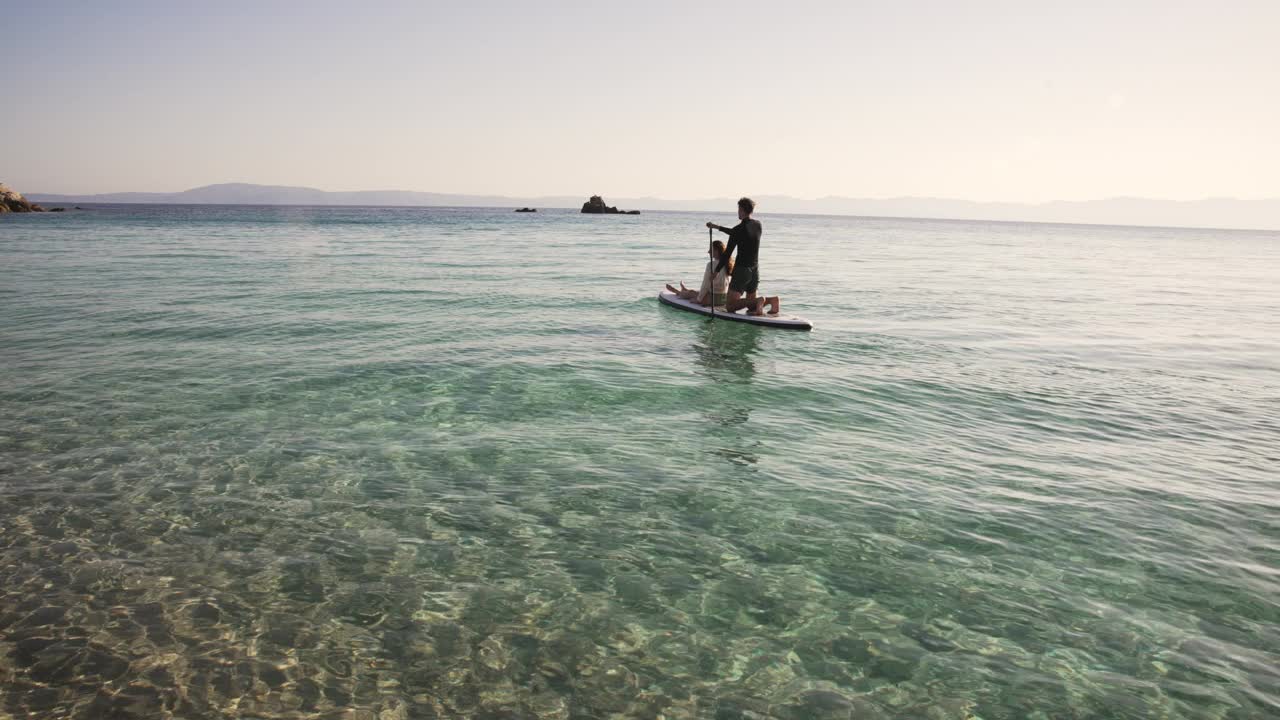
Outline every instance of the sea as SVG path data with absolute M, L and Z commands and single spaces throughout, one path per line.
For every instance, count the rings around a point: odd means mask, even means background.
M 656 302 L 665 282 L 700 282 L 711 222 L 732 225 L 735 211 L 596 216 L 566 210 L 98 205 L 63 213 L 0 216 L 0 718 L 498 718 L 580 720 L 589 718 L 1232 719 L 1280 717 L 1280 232 L 762 214 L 761 289 L 815 326 L 805 333 L 702 318 Z

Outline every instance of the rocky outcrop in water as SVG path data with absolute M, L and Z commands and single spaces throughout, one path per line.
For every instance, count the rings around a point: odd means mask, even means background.
M 590 214 L 618 214 L 637 215 L 641 213 L 637 210 L 621 211 L 616 207 L 606 205 L 601 196 L 594 195 L 582 206 L 581 213 Z
M 0 214 L 12 212 L 18 213 L 25 212 L 43 212 L 45 209 L 38 204 L 32 203 L 24 198 L 21 194 L 4 184 L 0 182 Z

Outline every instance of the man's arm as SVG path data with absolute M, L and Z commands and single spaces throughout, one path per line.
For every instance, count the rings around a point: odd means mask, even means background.
M 721 226 L 716 226 L 716 228 L 728 234 L 730 238 L 727 244 L 725 251 L 722 255 L 715 269 L 713 274 L 717 274 L 722 270 L 726 268 L 732 254 L 737 247 L 742 233 L 735 232 L 743 225 L 739 225 L 732 229 L 728 229 Z

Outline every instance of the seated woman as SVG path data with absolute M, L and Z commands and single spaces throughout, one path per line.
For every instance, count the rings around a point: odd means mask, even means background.
M 725 249 L 723 241 L 715 240 L 709 252 L 711 258 L 706 265 L 701 285 L 698 291 L 686 288 L 681 281 L 679 290 L 668 283 L 665 288 L 684 300 L 691 300 L 704 307 L 710 305 L 711 295 L 714 299 L 715 305 L 723 306 L 726 301 L 729 281 L 729 277 L 732 273 L 733 265 L 732 259 L 727 267 L 713 276 L 713 269 L 718 263 Z

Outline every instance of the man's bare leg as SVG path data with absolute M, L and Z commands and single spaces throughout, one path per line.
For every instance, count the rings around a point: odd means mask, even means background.
M 725 306 L 726 311 L 731 313 L 748 306 L 746 301 L 742 299 L 741 292 L 730 289 L 727 294 Z
M 765 306 L 771 306 L 772 309 L 767 313 L 770 315 L 776 315 L 780 313 L 780 296 L 768 296 L 761 298 L 756 298 L 749 311 L 750 315 L 763 315 Z

